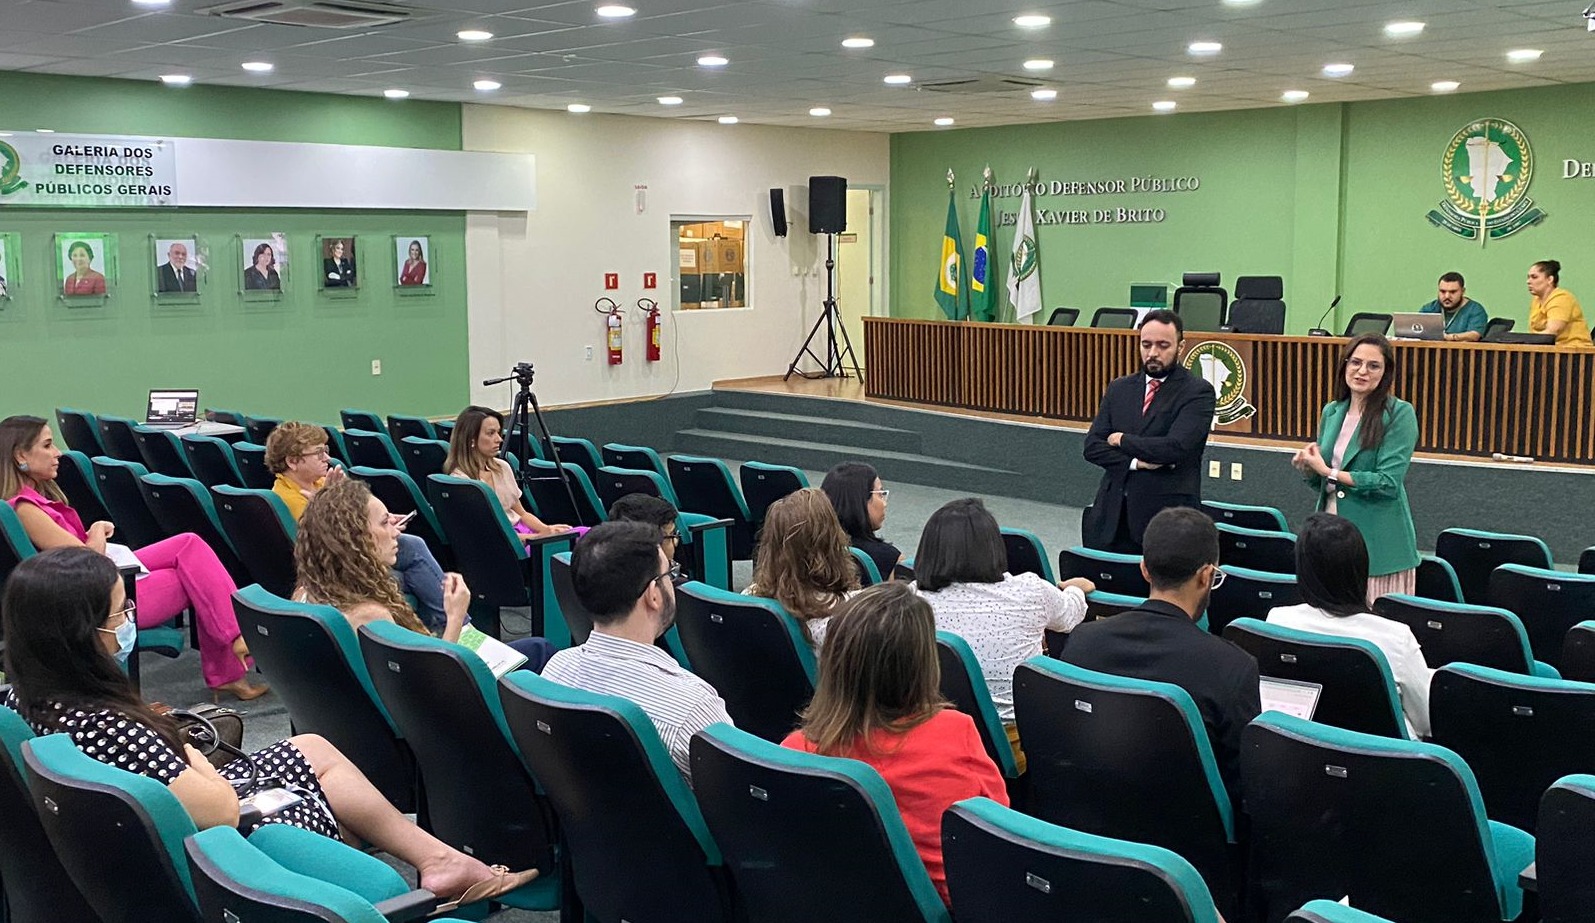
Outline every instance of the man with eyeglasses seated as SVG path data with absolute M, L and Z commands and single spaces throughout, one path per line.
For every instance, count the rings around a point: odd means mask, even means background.
M 1212 590 L 1221 585 L 1225 574 L 1218 568 L 1219 540 L 1213 521 L 1196 509 L 1181 507 L 1162 510 L 1150 521 L 1144 534 L 1141 570 L 1151 587 L 1150 598 L 1138 608 L 1075 627 L 1061 656 L 1063 661 L 1098 672 L 1178 685 L 1191 695 L 1204 723 L 1221 777 L 1234 805 L 1239 805 L 1239 755 L 1242 729 L 1261 712 L 1258 664 L 1254 658 L 1236 644 L 1205 631 L 1195 623 L 1206 612 Z
M 659 530 L 661 544 L 668 558 L 674 561 L 680 543 L 678 511 L 670 502 L 659 497 L 642 493 L 633 493 L 617 498 L 608 511 L 608 520 L 612 522 L 637 522 L 654 526 Z
M 716 723 L 732 723 L 724 702 L 713 687 L 681 666 L 654 642 L 673 625 L 676 613 L 675 584 L 684 582 L 680 566 L 672 563 L 661 546 L 660 528 L 647 523 L 610 521 L 592 528 L 573 548 L 570 571 L 576 595 L 593 620 L 594 628 L 586 643 L 554 654 L 542 671 L 542 677 L 575 688 L 631 700 L 649 716 L 678 769 L 690 784 L 689 743 L 695 732 Z

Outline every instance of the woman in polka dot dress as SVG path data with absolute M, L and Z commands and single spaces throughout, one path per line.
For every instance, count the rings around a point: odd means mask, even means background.
M 200 752 L 183 742 L 175 725 L 143 704 L 120 665 L 132 649 L 134 617 L 115 566 L 107 557 L 84 548 L 60 548 L 42 552 L 18 565 L 7 580 L 2 601 L 6 675 L 14 687 L 5 700 L 38 734 L 67 733 L 84 753 L 106 764 L 165 783 L 200 828 L 240 825 L 240 804 L 233 782 L 247 780 L 255 773 L 248 760 L 239 759 L 217 771 Z M 259 773 L 300 796 L 300 802 L 241 828 L 246 834 L 262 823 L 289 823 L 331 837 L 367 843 L 417 867 L 421 887 L 445 898 L 487 899 L 524 885 L 538 875 L 536 869 L 518 873 L 487 865 L 442 843 L 401 815 L 337 749 L 318 735 L 298 735 L 252 754 Z

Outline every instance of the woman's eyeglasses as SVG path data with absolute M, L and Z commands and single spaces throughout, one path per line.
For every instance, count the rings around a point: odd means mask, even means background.
M 873 495 L 879 495 L 883 501 L 889 500 L 890 489 L 876 489 L 869 492 Z

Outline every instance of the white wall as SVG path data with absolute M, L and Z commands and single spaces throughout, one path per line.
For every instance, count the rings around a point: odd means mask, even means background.
M 473 402 L 507 406 L 507 387 L 481 388 L 480 379 L 502 376 L 517 360 L 536 363 L 538 399 L 546 405 L 627 398 L 706 389 L 714 380 L 783 373 L 819 313 L 824 288 L 823 257 L 792 193 L 812 175 L 837 174 L 855 183 L 885 184 L 889 177 L 889 146 L 886 134 L 766 127 L 466 105 L 462 122 L 466 150 L 535 153 L 539 209 L 528 215 L 472 212 L 467 217 L 469 343 Z M 671 215 L 749 215 L 750 308 L 669 312 L 675 281 L 671 276 Z M 605 364 L 604 321 L 592 304 L 606 294 L 625 306 L 625 362 L 618 367 Z M 662 362 L 645 362 L 645 323 L 634 302 L 645 294 L 666 307 Z M 769 219 L 768 189 L 786 188 L 791 231 L 786 239 L 774 237 Z M 603 291 L 605 272 L 620 273 L 620 291 Z M 637 214 L 635 185 L 647 185 L 645 212 Z M 659 289 L 644 291 L 642 273 L 657 272 Z M 591 362 L 583 356 L 587 345 L 595 349 Z

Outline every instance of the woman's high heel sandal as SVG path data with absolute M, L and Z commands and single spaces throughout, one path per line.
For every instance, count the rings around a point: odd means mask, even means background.
M 510 872 L 506 866 L 494 865 L 490 867 L 493 874 L 468 887 L 457 899 L 438 905 L 433 913 L 440 913 L 452 911 L 462 906 L 498 897 L 525 885 L 539 877 L 539 869 L 531 869 L 515 873 Z
M 264 684 L 254 685 L 249 683 L 246 679 L 242 677 L 234 681 L 215 687 L 211 687 L 212 699 L 212 704 L 219 704 L 222 693 L 226 693 L 241 701 L 249 701 L 264 695 L 270 691 L 269 685 Z

